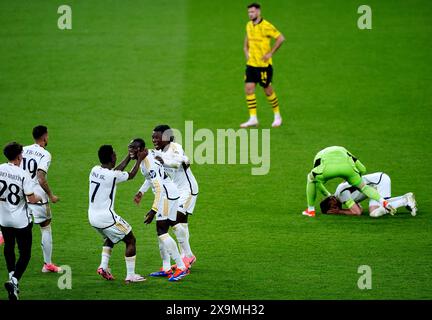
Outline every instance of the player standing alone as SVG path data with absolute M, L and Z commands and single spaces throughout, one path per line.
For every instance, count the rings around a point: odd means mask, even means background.
M 40 226 L 41 234 L 41 245 L 43 253 L 44 263 L 42 270 L 43 273 L 54 272 L 62 272 L 61 268 L 52 263 L 52 237 L 51 222 L 52 216 L 49 202 L 55 203 L 59 200 L 57 196 L 53 194 L 46 178 L 51 161 L 51 155 L 46 149 L 48 142 L 48 130 L 46 126 L 39 125 L 34 128 L 32 133 L 35 143 L 24 147 L 23 156 L 21 167 L 31 175 L 31 177 L 36 184 L 35 193 L 42 198 L 41 202 L 36 204 L 30 204 L 29 207 L 35 223 Z
M 34 184 L 28 174 L 19 167 L 22 160 L 22 155 L 23 147 L 15 142 L 7 144 L 3 151 L 9 163 L 0 165 L 0 226 L 5 240 L 4 254 L 9 275 L 9 280 L 4 284 L 10 300 L 18 300 L 18 296 L 19 292 L 18 283 L 26 269 L 31 257 L 32 235 L 32 224 L 30 215 L 28 211 L 27 202 L 32 203 L 36 203 L 42 199 L 34 193 Z M 15 242 L 17 243 L 19 252 L 19 258 L 16 262 L 15 251 Z
M 282 123 L 282 119 L 280 114 L 278 98 L 271 84 L 273 75 L 272 60 L 272 56 L 279 48 L 285 39 L 283 35 L 269 22 L 261 17 L 260 5 L 256 3 L 248 5 L 248 13 L 250 21 L 246 24 L 246 36 L 244 42 L 244 51 L 247 62 L 245 80 L 245 88 L 246 98 L 250 116 L 248 121 L 241 124 L 240 127 L 244 128 L 258 125 L 257 112 L 256 113 L 257 103 L 255 92 L 256 85 L 258 82 L 263 89 L 272 108 L 274 113 L 274 120 L 271 127 L 279 127 Z M 276 40 L 274 45 L 271 49 L 270 44 L 271 38 Z

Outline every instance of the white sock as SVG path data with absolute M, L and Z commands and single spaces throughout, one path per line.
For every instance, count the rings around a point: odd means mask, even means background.
M 52 255 L 52 236 L 51 225 L 47 225 L 49 226 L 39 228 L 41 229 L 41 245 L 43 253 L 44 261 L 46 264 L 50 264 L 53 262 L 51 261 Z
M 186 268 L 184 263 L 181 258 L 176 243 L 172 237 L 167 233 L 166 233 L 158 237 L 163 241 L 163 244 L 170 256 L 176 263 L 178 268 L 182 269 Z
M 249 121 L 256 121 L 257 120 L 257 116 L 256 115 L 254 116 L 250 116 Z
M 182 225 L 185 231 L 186 238 L 185 243 L 186 241 L 189 247 L 190 255 L 190 257 L 194 256 L 193 252 L 191 251 L 190 244 L 190 240 L 189 242 L 190 237 L 188 225 L 188 223 L 184 223 L 180 224 Z
M 101 256 L 101 263 L 99 267 L 105 270 L 109 269 L 108 268 L 110 257 L 112 252 L 112 248 L 107 246 L 103 246 L 103 248 Z
M 274 119 L 282 118 L 281 117 L 280 112 L 276 112 L 278 113 L 274 113 Z
M 10 280 L 14 285 L 18 286 L 18 280 L 14 277 L 12 276 Z
M 308 206 L 308 211 L 315 211 L 315 207 L 313 206 Z
M 162 268 L 164 271 L 168 271 L 171 269 L 171 265 L 170 256 L 164 245 L 163 241 L 159 238 L 158 238 L 160 253 L 162 261 Z
M 185 257 L 191 258 L 192 256 L 191 252 L 190 245 L 186 238 L 186 232 L 182 224 L 179 223 L 174 226 L 173 225 L 173 230 L 176 236 L 178 242 L 180 246 L 180 249 L 181 257 L 187 256 Z
M 381 206 L 375 209 L 371 212 L 370 211 L 370 216 L 375 218 L 385 215 L 387 213 L 385 209 L 383 209 L 385 208 Z
M 129 257 L 125 257 L 127 273 L 127 276 L 131 276 L 135 274 L 135 270 L 136 254 L 135 256 Z
M 9 279 L 10 281 L 13 276 L 14 272 L 14 271 L 11 271 L 9 274 Z
M 390 204 L 392 207 L 397 208 L 404 207 L 408 205 L 408 201 L 406 197 L 402 196 L 398 196 L 400 197 L 395 197 L 387 199 L 387 200 Z

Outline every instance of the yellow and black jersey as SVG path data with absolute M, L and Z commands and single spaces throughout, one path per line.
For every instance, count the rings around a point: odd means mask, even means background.
M 246 26 L 246 32 L 247 34 L 249 58 L 246 64 L 253 67 L 266 67 L 272 64 L 272 59 L 266 60 L 268 61 L 263 61 L 263 56 L 271 51 L 271 45 L 270 47 L 271 38 L 275 39 L 279 37 L 281 34 L 271 23 L 266 20 L 263 19 L 255 25 L 252 21 L 248 22 Z

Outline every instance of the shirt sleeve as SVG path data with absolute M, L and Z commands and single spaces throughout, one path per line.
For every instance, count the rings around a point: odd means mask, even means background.
M 270 23 L 268 23 L 267 27 L 265 29 L 265 33 L 266 35 L 275 39 L 279 37 L 282 34 Z
M 151 184 L 152 183 L 148 180 L 146 178 L 142 186 L 140 187 L 139 192 L 141 192 L 143 194 L 150 188 Z
M 25 172 L 23 179 L 23 190 L 25 195 L 28 196 L 34 194 L 35 183 L 34 182 L 31 178 L 27 172 Z
M 162 154 L 161 158 L 162 158 L 164 162 L 164 166 L 172 168 L 179 168 L 184 161 L 184 152 L 182 148 L 181 147 L 177 147 L 173 150 L 171 149 L 167 152 Z
M 129 179 L 129 173 L 124 171 L 116 170 L 115 169 L 114 173 L 116 180 L 116 184 L 126 181 Z
M 51 154 L 47 153 L 46 155 L 42 157 L 38 166 L 38 170 L 41 170 L 47 173 L 51 162 Z
M 342 203 L 346 205 L 350 208 L 355 203 L 350 203 L 353 202 L 354 202 L 351 197 L 351 192 L 348 190 L 344 190 L 344 191 L 340 193 L 339 198 Z

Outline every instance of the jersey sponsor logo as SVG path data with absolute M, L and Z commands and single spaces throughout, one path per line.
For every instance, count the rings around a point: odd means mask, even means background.
M 156 176 L 156 172 L 154 170 L 150 170 L 149 173 L 150 176 L 153 180 Z

